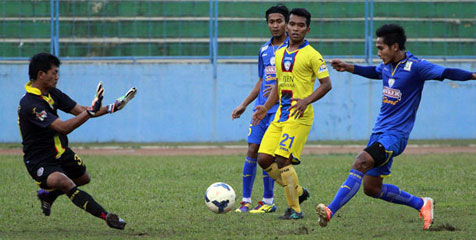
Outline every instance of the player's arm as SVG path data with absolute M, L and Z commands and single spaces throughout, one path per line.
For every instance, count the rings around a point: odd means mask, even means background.
M 260 77 L 254 87 L 249 94 L 240 105 L 237 106 L 232 112 L 232 120 L 240 117 L 244 112 L 249 104 L 254 101 L 257 97 L 259 93 L 260 89 L 263 79 Z
M 331 61 L 331 66 L 336 70 L 340 72 L 348 72 L 372 79 L 381 79 L 381 77 L 377 70 L 376 66 L 362 66 L 344 62 L 338 59 L 335 59 Z
M 90 118 L 96 116 L 97 112 L 98 114 L 102 108 L 102 102 L 104 91 L 102 86 L 102 82 L 100 82 L 97 87 L 95 96 L 92 102 L 91 106 L 83 110 L 83 106 L 76 104 L 70 112 L 76 116 L 63 122 L 60 118 L 55 119 L 48 127 L 52 129 L 57 132 L 64 134 L 68 134 L 80 126 Z
M 254 126 L 259 124 L 259 123 L 266 115 L 269 109 L 275 105 L 278 100 L 279 96 L 278 91 L 278 79 L 276 79 L 276 83 L 275 85 L 271 87 L 270 94 L 267 100 L 264 105 L 259 105 L 255 107 L 255 111 L 252 117 L 252 123 Z
M 420 78 L 424 80 L 441 80 L 448 79 L 458 81 L 464 81 L 469 80 L 476 79 L 476 73 L 471 72 L 456 68 L 448 68 L 440 65 L 434 64 L 426 60 L 421 60 L 416 65 Z
M 448 79 L 458 81 L 475 80 L 476 78 L 476 73 L 474 73 L 460 69 L 456 68 L 445 68 L 445 69 L 442 74 L 442 77 Z
M 306 109 L 308 105 L 320 99 L 324 96 L 332 89 L 332 85 L 329 77 L 325 77 L 321 79 L 319 79 L 320 85 L 312 94 L 307 97 L 303 99 L 296 98 L 292 98 L 291 101 L 296 101 L 296 104 L 292 105 L 289 109 L 290 113 L 292 109 L 295 109 L 290 116 L 290 117 L 299 118 L 303 116 Z
M 51 123 L 49 127 L 50 128 L 57 132 L 64 134 L 68 134 L 80 126 L 85 122 L 91 117 L 87 112 L 88 111 L 84 111 L 72 118 L 65 121 L 63 121 L 59 118 L 58 118 Z
M 83 106 L 78 104 L 76 104 L 74 108 L 70 111 L 70 113 L 76 116 L 77 116 L 83 112 L 85 112 L 88 108 L 87 106 Z M 103 106 L 95 115 L 94 117 L 102 116 L 103 115 L 107 113 L 107 106 Z

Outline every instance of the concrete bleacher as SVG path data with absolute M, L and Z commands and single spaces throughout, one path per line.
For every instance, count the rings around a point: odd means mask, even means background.
M 60 56 L 80 57 L 105 56 L 207 56 L 209 52 L 209 1 L 83 1 L 61 0 L 60 5 Z M 382 24 L 392 22 L 400 24 L 406 28 L 408 39 L 407 49 L 418 55 L 435 56 L 476 56 L 476 1 L 374 1 L 374 30 Z M 306 7 L 313 16 L 309 38 L 311 43 L 324 55 L 343 56 L 364 55 L 365 1 L 292 1 L 286 4 L 290 9 L 294 7 Z M 3 9 L 0 13 L 0 57 L 27 57 L 39 51 L 50 51 L 50 8 L 49 1 L 20 1 L 5 1 L 0 3 Z M 264 13 L 267 8 L 276 3 L 268 1 L 219 1 L 219 56 L 255 56 L 260 45 L 270 37 L 264 19 Z

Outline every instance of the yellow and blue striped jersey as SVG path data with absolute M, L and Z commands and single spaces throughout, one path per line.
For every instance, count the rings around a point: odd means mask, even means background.
M 279 102 L 279 107 L 274 121 L 281 122 L 298 122 L 307 125 L 313 125 L 314 113 L 312 104 L 308 105 L 304 113 L 303 117 L 296 119 L 294 117 L 290 117 L 289 107 L 296 103 L 290 99 L 297 98 L 303 99 L 311 95 L 314 90 L 315 78 L 321 79 L 329 76 L 327 68 L 321 54 L 317 51 L 306 41 L 296 50 L 291 52 L 288 51 L 287 47 L 279 49 L 276 53 L 276 74 L 278 82 Z

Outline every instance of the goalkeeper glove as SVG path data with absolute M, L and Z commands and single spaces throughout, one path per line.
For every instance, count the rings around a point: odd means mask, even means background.
M 137 92 L 137 88 L 133 87 L 123 96 L 115 100 L 116 101 L 112 104 L 109 104 L 107 107 L 107 111 L 108 113 L 112 113 L 122 109 L 123 108 L 124 108 L 129 101 L 132 100 Z
M 104 90 L 102 86 L 102 80 L 98 85 L 96 90 L 96 94 L 94 99 L 92 102 L 91 106 L 86 109 L 87 113 L 91 116 L 89 117 L 94 117 L 97 112 L 101 109 Z

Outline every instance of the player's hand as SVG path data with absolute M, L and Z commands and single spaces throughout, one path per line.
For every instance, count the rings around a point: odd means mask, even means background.
M 101 109 L 104 90 L 102 84 L 103 84 L 101 80 L 97 86 L 95 98 L 93 100 L 91 106 L 86 109 L 87 113 L 92 117 L 94 117 L 99 110 Z
M 268 97 L 270 94 L 272 89 L 275 84 L 265 84 L 265 89 L 263 91 L 263 95 L 264 97 Z
M 342 72 L 347 71 L 346 64 L 346 63 L 338 59 L 333 59 L 331 62 L 331 66 L 336 70 L 340 72 Z
M 137 90 L 134 86 L 133 88 L 129 89 L 124 96 L 119 97 L 121 98 L 116 99 L 114 103 L 107 106 L 107 111 L 108 113 L 112 113 L 117 111 L 120 110 L 125 107 L 128 102 L 134 98 L 137 92 Z
M 262 105 L 259 105 L 255 107 L 255 111 L 253 115 L 252 116 L 252 125 L 254 126 L 258 125 L 261 120 L 265 117 L 268 110 Z
M 232 112 L 232 120 L 238 118 L 243 114 L 246 109 L 246 107 L 241 104 L 235 108 Z
M 292 98 L 291 101 L 296 101 L 296 104 L 292 105 L 288 110 L 290 113 L 293 108 L 294 110 L 290 116 L 290 117 L 294 117 L 295 119 L 303 117 L 305 111 L 309 103 L 308 104 L 307 100 L 298 98 Z

